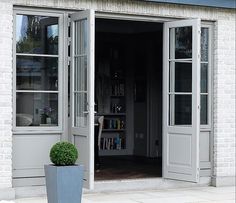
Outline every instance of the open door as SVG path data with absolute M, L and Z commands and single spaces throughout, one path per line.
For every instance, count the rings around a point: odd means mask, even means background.
M 163 177 L 165 178 L 197 182 L 199 181 L 199 137 L 200 115 L 200 19 L 193 19 L 191 20 L 183 20 L 164 23 L 164 47 L 163 70 L 163 152 Z
M 85 171 L 84 181 L 84 186 L 89 189 L 93 189 L 94 185 L 94 11 L 89 10 L 87 11 L 82 11 L 71 15 L 71 77 L 70 83 L 71 89 L 71 137 L 72 143 L 78 148 L 79 156 L 78 163 L 84 165 Z

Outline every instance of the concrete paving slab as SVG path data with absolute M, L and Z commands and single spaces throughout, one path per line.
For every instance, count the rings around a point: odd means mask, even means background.
M 82 203 L 235 203 L 235 187 L 199 187 L 197 188 L 185 188 L 161 190 L 150 190 L 138 191 L 116 192 L 111 192 L 89 193 L 83 194 L 83 198 Z M 39 197 L 35 198 L 31 198 L 17 199 L 13 201 L 0 201 L 0 203 L 47 203 L 46 197 Z

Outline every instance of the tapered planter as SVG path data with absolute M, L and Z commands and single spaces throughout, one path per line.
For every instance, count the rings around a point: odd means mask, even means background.
M 76 165 L 68 166 L 45 165 L 46 186 L 47 192 L 48 203 L 81 203 L 82 192 L 83 182 L 84 171 L 83 166 Z

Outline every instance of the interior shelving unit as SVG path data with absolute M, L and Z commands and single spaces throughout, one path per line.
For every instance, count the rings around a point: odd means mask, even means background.
M 95 91 L 96 99 L 96 105 L 97 115 L 104 116 L 104 123 L 102 132 L 101 143 L 101 148 L 99 154 L 102 155 L 124 155 L 126 150 L 126 143 L 127 139 L 126 134 L 126 96 L 126 81 L 125 68 L 123 63 L 122 65 L 122 47 L 119 43 L 110 41 L 111 42 L 104 41 L 102 46 L 99 46 L 101 50 L 97 50 L 96 65 L 97 63 L 96 72 L 96 93 Z M 100 52 L 104 55 L 99 55 Z

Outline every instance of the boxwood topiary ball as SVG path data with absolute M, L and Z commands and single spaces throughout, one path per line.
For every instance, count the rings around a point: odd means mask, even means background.
M 78 152 L 75 146 L 72 144 L 68 142 L 59 142 L 54 145 L 53 146 L 50 151 L 50 160 L 57 166 L 61 166 L 74 165 L 78 157 Z

